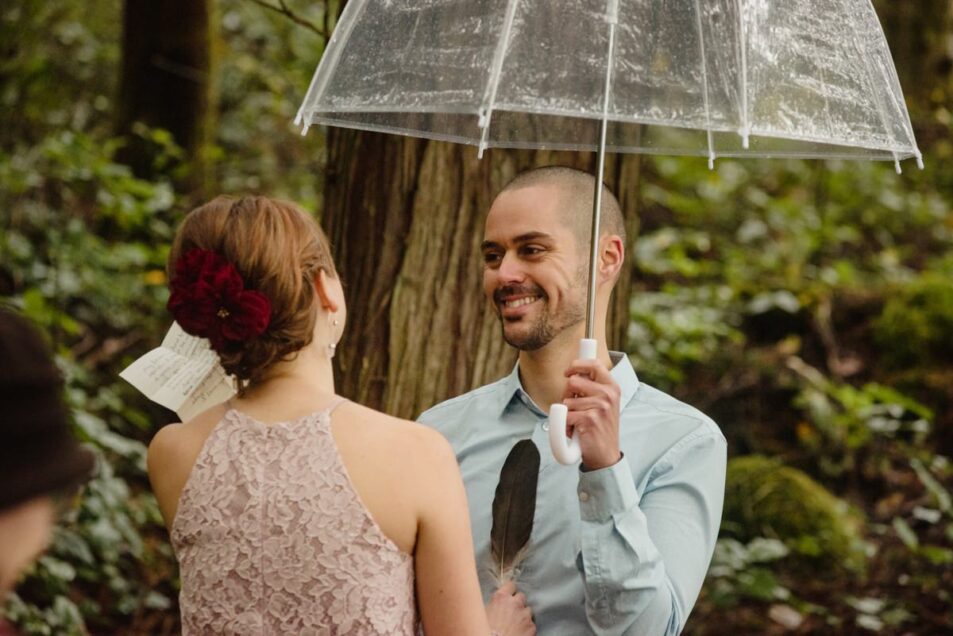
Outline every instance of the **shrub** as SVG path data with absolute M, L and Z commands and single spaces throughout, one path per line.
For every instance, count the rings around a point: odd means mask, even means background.
M 843 567 L 852 571 L 863 570 L 866 560 L 862 535 L 863 521 L 859 514 L 804 473 L 773 459 L 757 455 L 750 455 L 731 460 L 728 465 L 723 530 L 741 541 L 749 541 L 757 537 L 777 538 L 792 550 L 791 559 L 821 560 L 837 568 Z

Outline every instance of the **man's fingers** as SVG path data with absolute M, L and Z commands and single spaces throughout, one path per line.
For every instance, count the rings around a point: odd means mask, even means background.
M 596 382 L 580 375 L 569 376 L 564 393 L 564 397 L 569 398 L 580 396 L 596 396 L 600 395 L 609 397 L 616 390 L 617 386 Z
M 592 396 L 590 397 L 583 397 L 565 398 L 562 402 L 567 408 L 569 412 L 567 416 L 568 421 L 574 425 L 578 423 L 578 419 L 583 415 L 583 412 L 593 410 L 608 414 L 611 410 L 611 402 L 608 398 L 601 396 Z
M 576 359 L 565 372 L 565 376 L 583 375 L 597 382 L 601 383 L 614 382 L 610 372 L 602 362 L 598 360 Z

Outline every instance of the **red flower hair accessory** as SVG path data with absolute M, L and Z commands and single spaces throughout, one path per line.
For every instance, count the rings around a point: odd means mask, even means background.
M 194 248 L 176 261 L 175 275 L 170 284 L 171 292 L 167 307 L 181 327 L 189 334 L 208 339 L 215 350 L 222 350 L 228 343 L 241 342 L 259 336 L 268 328 L 271 316 L 271 305 L 267 296 L 257 290 L 244 290 L 244 282 L 234 265 L 216 252 Z

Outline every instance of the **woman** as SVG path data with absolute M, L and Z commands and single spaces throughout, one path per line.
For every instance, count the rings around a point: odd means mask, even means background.
M 192 211 L 179 229 L 170 254 L 170 310 L 184 331 L 208 339 L 226 371 L 238 380 L 238 396 L 184 423 L 163 427 L 149 446 L 148 472 L 180 563 L 182 582 L 180 601 L 184 634 L 414 634 L 420 621 L 427 634 L 489 634 L 534 634 L 525 598 L 511 587 L 484 609 L 477 582 L 464 489 L 451 447 L 438 433 L 336 397 L 330 360 L 345 324 L 345 301 L 326 238 L 311 217 L 292 204 L 262 197 L 218 198 Z

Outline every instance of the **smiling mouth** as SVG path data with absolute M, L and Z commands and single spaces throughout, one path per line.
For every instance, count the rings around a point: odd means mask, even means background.
M 528 296 L 515 299 L 502 301 L 501 305 L 507 309 L 512 309 L 528 305 L 539 300 L 540 296 Z

